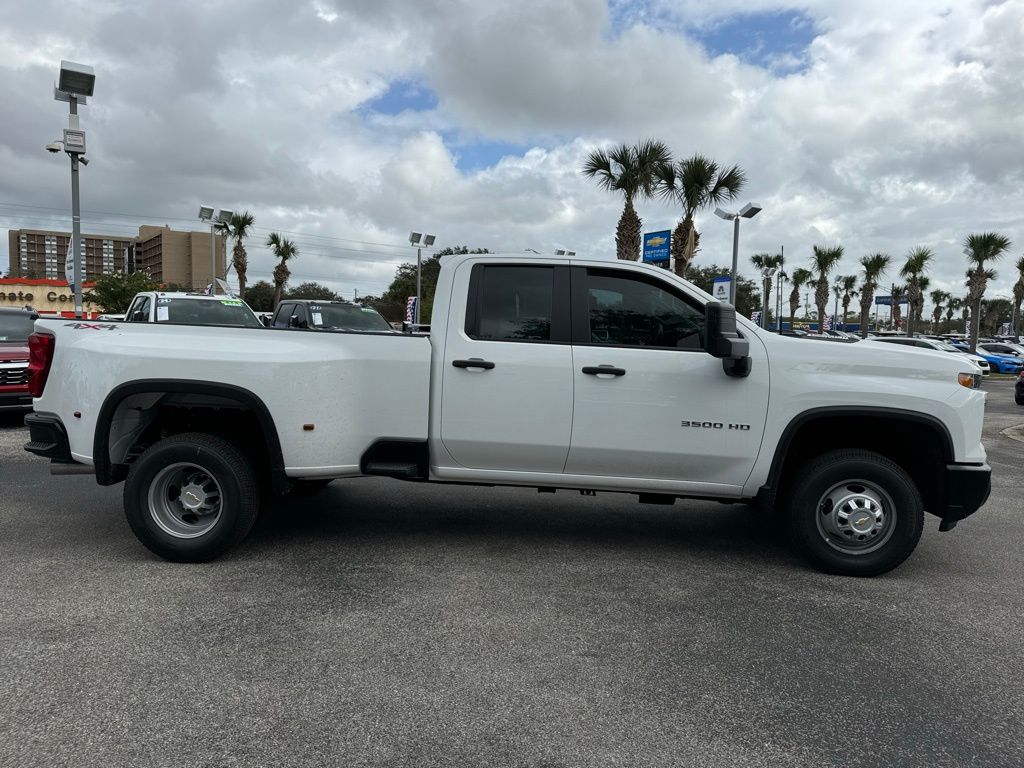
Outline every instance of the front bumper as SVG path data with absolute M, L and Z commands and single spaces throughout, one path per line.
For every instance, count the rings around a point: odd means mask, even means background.
M 974 465 L 955 464 L 947 466 L 946 478 L 947 504 L 940 526 L 940 531 L 948 531 L 955 527 L 958 522 L 977 511 L 988 499 L 991 489 L 991 467 L 987 464 Z
M 25 450 L 41 457 L 49 458 L 53 461 L 63 463 L 70 463 L 74 461 L 71 455 L 67 434 L 64 426 L 59 416 L 51 413 L 31 413 L 25 417 L 25 423 L 30 432 L 30 441 L 24 445 Z
M 32 408 L 32 396 L 25 390 L 6 391 L 0 390 L 0 411 L 29 410 Z

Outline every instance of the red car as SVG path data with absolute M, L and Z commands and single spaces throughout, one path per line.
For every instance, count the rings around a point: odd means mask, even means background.
M 16 410 L 32 410 L 32 399 L 28 389 L 28 362 L 29 358 L 28 337 L 33 330 L 34 322 L 38 315 L 34 312 L 22 309 L 0 308 L 0 412 Z

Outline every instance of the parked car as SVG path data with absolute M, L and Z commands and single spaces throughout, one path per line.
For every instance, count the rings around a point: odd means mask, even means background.
M 1015 375 L 1024 370 L 1024 359 L 1011 355 L 1006 354 L 989 352 L 985 350 L 979 345 L 978 350 L 978 354 L 987 360 L 994 372 L 1002 374 L 1011 374 Z
M 899 336 L 901 337 L 876 337 L 870 341 L 927 349 L 960 355 L 966 357 L 979 368 L 983 376 L 989 375 L 991 367 L 987 359 L 979 355 L 973 354 L 941 341 L 937 341 L 929 338 Z
M 188 325 L 263 328 L 262 324 L 250 308 L 241 300 L 230 296 L 172 292 L 141 292 L 134 297 L 124 318 L 125 323 L 162 323 Z
M 911 554 L 921 535 L 927 510 L 946 532 L 982 506 L 990 493 L 990 472 L 982 440 L 985 394 L 973 388 L 977 369 L 960 356 L 881 345 L 816 343 L 766 332 L 671 271 L 625 260 L 461 253 L 440 261 L 430 336 L 367 332 L 289 333 L 125 322 L 106 330 L 61 321 L 37 320 L 32 349 L 31 452 L 59 463 L 57 474 L 93 474 L 102 486 L 123 482 L 126 519 L 142 544 L 167 560 L 210 561 L 246 538 L 270 489 L 283 494 L 296 483 L 374 475 L 409 481 L 633 493 L 641 503 L 672 504 L 678 498 L 713 498 L 729 503 L 757 501 L 766 512 L 777 506 L 796 550 L 821 570 L 865 577 L 891 570 Z M 913 355 L 914 377 L 908 381 L 907 361 Z
M 35 312 L 30 310 L 13 308 L 0 308 L 0 411 L 31 410 L 32 400 L 28 384 L 29 349 L 28 340 L 33 330 L 34 321 L 40 316 Z
M 985 343 L 979 343 L 978 348 L 988 353 L 1006 355 L 1012 356 L 1020 358 L 1024 358 L 1024 347 L 1010 342 L 989 342 Z
M 392 326 L 374 309 L 343 301 L 330 301 L 303 299 L 288 299 L 280 303 L 270 323 L 271 328 L 304 329 L 326 331 L 348 331 L 394 333 Z

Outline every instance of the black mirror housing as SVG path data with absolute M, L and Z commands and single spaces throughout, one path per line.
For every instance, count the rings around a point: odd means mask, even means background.
M 740 335 L 737 329 L 735 308 L 730 304 L 718 302 L 709 302 L 705 307 L 705 321 L 706 351 L 713 356 L 723 360 L 723 367 L 727 376 L 744 377 L 750 373 L 751 363 L 749 356 L 749 342 Z

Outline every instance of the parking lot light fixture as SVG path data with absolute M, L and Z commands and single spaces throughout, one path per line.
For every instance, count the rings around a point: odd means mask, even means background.
M 228 209 L 222 209 L 218 212 L 213 206 L 200 205 L 198 216 L 200 221 L 209 224 L 211 236 L 211 263 L 210 294 L 215 296 L 217 288 L 216 245 L 216 228 L 218 224 L 229 224 L 235 212 Z
M 732 262 L 730 286 L 730 303 L 735 307 L 737 292 L 738 253 L 739 223 L 740 218 L 752 218 L 762 211 L 762 207 L 755 203 L 749 203 L 737 212 L 729 212 L 717 207 L 714 212 L 716 216 L 725 220 L 732 220 L 734 225 Z
M 88 160 L 84 157 L 86 149 L 85 132 L 80 129 L 78 106 L 94 94 L 95 74 L 92 66 L 61 60 L 58 82 L 54 87 L 54 99 L 69 103 L 69 121 L 61 145 L 71 161 L 72 213 L 72 236 L 71 241 L 72 274 L 69 280 L 73 285 L 75 316 L 80 320 L 83 316 L 82 284 L 85 277 L 82 273 L 81 256 L 81 227 L 79 181 L 79 165 L 88 165 Z M 49 152 L 61 151 L 55 148 L 57 141 L 46 147 Z
M 414 321 L 416 325 L 420 325 L 421 313 L 421 282 L 422 266 L 421 251 L 423 247 L 432 247 L 436 239 L 436 235 L 419 233 L 414 231 L 409 234 L 409 244 L 417 249 L 417 263 L 416 300 Z

